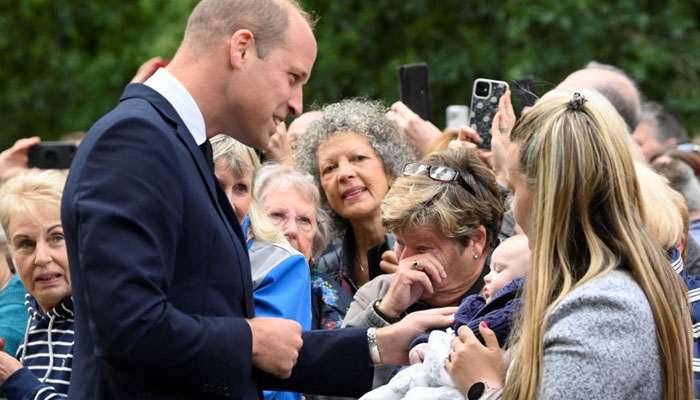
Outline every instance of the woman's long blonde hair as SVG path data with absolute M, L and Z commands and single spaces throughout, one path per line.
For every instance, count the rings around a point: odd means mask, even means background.
M 515 126 L 512 135 L 513 144 L 520 146 L 520 172 L 533 193 L 533 210 L 531 216 L 529 238 L 532 250 L 532 261 L 526 285 L 523 313 L 511 341 L 517 343 L 504 391 L 504 399 L 535 399 L 542 380 L 544 335 L 552 310 L 574 289 L 617 268 L 628 270 L 646 295 L 654 316 L 664 375 L 665 399 L 691 399 L 693 395 L 692 358 L 692 333 L 686 287 L 669 264 L 669 259 L 642 222 L 640 189 L 630 151 L 627 130 L 623 121 L 609 103 L 598 92 L 579 90 L 586 101 L 567 90 L 547 93 Z

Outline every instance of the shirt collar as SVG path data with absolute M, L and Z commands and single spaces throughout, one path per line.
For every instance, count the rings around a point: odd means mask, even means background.
M 163 68 L 159 68 L 144 84 L 152 88 L 164 97 L 173 107 L 182 120 L 194 139 L 197 145 L 201 145 L 207 139 L 204 118 L 194 99 L 180 81 L 168 71 Z

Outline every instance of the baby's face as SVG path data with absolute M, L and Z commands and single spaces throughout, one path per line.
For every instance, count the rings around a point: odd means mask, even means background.
M 498 292 L 516 278 L 525 276 L 530 262 L 530 250 L 528 246 L 527 238 L 522 235 L 517 235 L 506 240 L 495 249 L 491 257 L 491 271 L 484 278 L 485 286 L 484 284 L 483 294 L 487 304 L 496 296 Z

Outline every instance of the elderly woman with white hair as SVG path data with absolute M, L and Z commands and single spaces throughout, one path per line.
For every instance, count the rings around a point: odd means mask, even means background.
M 295 164 L 300 170 L 313 176 L 315 184 L 321 188 L 321 199 L 325 209 L 330 210 L 333 238 L 342 240 L 342 246 L 325 255 L 316 262 L 317 269 L 334 277 L 349 293 L 354 294 L 363 285 L 375 277 L 385 273 L 380 260 L 393 246 L 393 239 L 382 224 L 380 205 L 395 179 L 399 176 L 404 163 L 414 157 L 414 152 L 400 134 L 396 125 L 386 117 L 386 108 L 379 102 L 356 99 L 348 99 L 322 107 L 323 115 L 310 124 L 305 135 L 300 138 L 295 151 Z
M 73 318 L 73 306 L 70 273 L 60 214 L 60 204 L 66 177 L 60 172 L 48 170 L 41 172 L 26 172 L 10 178 L 0 188 L 0 221 L 8 236 L 9 248 L 18 273 L 28 292 L 25 301 L 29 314 L 24 340 L 17 353 L 18 360 L 0 351 L 0 394 L 9 399 L 35 399 L 66 398 L 70 379 L 74 343 Z
M 261 202 L 269 218 L 280 228 L 293 246 L 305 256 L 311 269 L 312 313 L 312 329 L 339 329 L 352 300 L 351 296 L 330 276 L 315 269 L 314 262 L 322 253 L 326 247 L 328 234 L 327 227 L 327 217 L 320 204 L 320 192 L 310 176 L 283 165 L 270 163 L 265 165 L 256 173 L 255 188 L 255 198 Z

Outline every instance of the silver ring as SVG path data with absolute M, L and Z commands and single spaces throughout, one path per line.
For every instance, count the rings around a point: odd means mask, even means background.
M 448 352 L 447 356 L 447 360 L 451 362 L 451 356 L 454 352 L 455 351 L 451 348 Z
M 500 126 L 499 129 L 501 133 L 507 133 L 509 131 L 510 127 L 506 125 L 504 126 Z
M 413 267 L 416 268 L 419 266 L 419 262 L 416 260 L 414 260 L 412 264 Z

